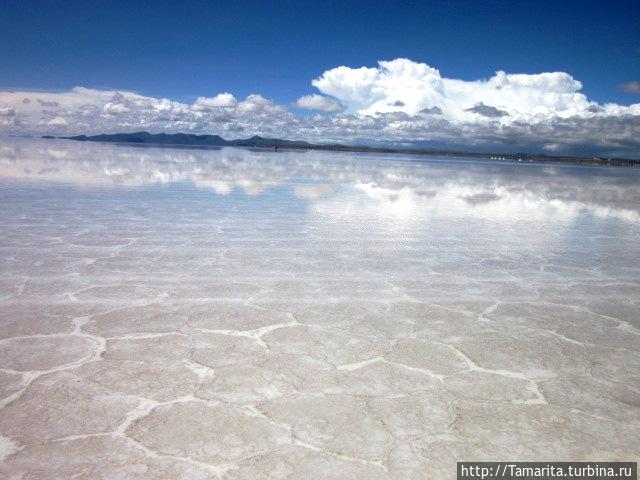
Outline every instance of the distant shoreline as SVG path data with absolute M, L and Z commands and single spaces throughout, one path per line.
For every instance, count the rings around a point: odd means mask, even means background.
M 315 144 L 303 141 L 295 141 L 273 138 L 265 138 L 256 136 L 245 139 L 227 140 L 217 135 L 171 134 L 153 134 L 146 132 L 107 134 L 91 136 L 84 135 L 59 137 L 44 135 L 43 139 L 66 139 L 80 141 L 157 146 L 186 147 L 249 147 L 279 150 L 280 149 L 312 150 L 361 153 L 384 153 L 429 156 L 464 157 L 472 157 L 514 161 L 568 163 L 588 165 L 618 166 L 629 167 L 640 167 L 640 160 L 620 158 L 564 156 L 556 156 L 522 153 L 477 152 L 407 148 L 353 146 L 338 144 Z

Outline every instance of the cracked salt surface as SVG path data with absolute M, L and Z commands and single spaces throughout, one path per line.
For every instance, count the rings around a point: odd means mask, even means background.
M 457 460 L 640 460 L 640 172 L 629 169 L 520 165 L 309 152 L 162 149 L 30 140 L 1 140 L 0 157 L 0 478 L 453 479 Z

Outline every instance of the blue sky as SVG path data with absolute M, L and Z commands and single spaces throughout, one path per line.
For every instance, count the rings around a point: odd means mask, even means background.
M 581 81 L 586 95 L 599 102 L 630 103 L 630 95 L 619 90 L 617 84 L 640 79 L 640 1 L 568 1 L 514 2 L 505 1 L 423 2 L 273 2 L 44 2 L 8 0 L 3 3 L 0 25 L 0 87 L 64 90 L 78 85 L 130 90 L 152 96 L 192 102 L 198 95 L 229 91 L 240 97 L 257 92 L 280 103 L 290 102 L 310 90 L 309 81 L 330 68 L 341 65 L 356 67 L 402 56 L 431 65 L 447 76 L 469 80 L 489 77 L 499 69 L 514 73 L 534 73 L 544 71 L 565 71 Z
M 215 133 L 233 137 L 257 134 L 314 140 L 395 144 L 406 143 L 513 149 L 530 148 L 552 152 L 586 151 L 640 155 L 640 84 L 640 57 L 640 1 L 591 1 L 307 2 L 111 2 L 74 1 L 46 2 L 5 0 L 0 17 L 0 133 L 90 133 L 137 130 Z M 399 58 L 407 61 L 379 65 Z

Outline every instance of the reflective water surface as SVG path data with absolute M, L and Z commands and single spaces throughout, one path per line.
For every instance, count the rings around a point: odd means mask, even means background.
M 0 470 L 8 478 L 242 478 L 454 479 L 456 460 L 639 460 L 640 452 L 640 170 L 321 152 L 150 148 L 59 141 L 3 139 L 0 146 Z

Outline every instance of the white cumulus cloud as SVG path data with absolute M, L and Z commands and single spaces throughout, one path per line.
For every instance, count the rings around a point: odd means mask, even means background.
M 316 110 L 333 113 L 341 111 L 341 108 L 338 102 L 328 97 L 316 94 L 301 96 L 295 103 L 297 107 L 312 110 Z
M 564 72 L 546 72 L 534 74 L 514 74 L 500 71 L 486 79 L 466 80 L 445 77 L 435 67 L 405 59 L 378 62 L 378 66 L 353 68 L 345 66 L 330 69 L 311 82 L 319 93 L 312 92 L 294 101 L 297 107 L 325 113 L 312 115 L 299 115 L 259 94 L 250 95 L 243 100 L 228 92 L 199 97 L 192 103 L 178 102 L 170 99 L 145 96 L 133 92 L 91 89 L 79 87 L 64 92 L 0 91 L 0 134 L 42 134 L 67 135 L 141 131 L 219 134 L 228 139 L 255 135 L 331 143 L 412 145 L 442 148 L 500 150 L 560 153 L 599 154 L 640 157 L 640 104 L 622 105 L 611 103 L 599 104 L 583 94 L 581 82 Z
M 374 68 L 358 68 L 340 67 L 328 70 L 311 83 L 322 92 L 336 98 L 346 106 L 348 112 L 369 115 L 392 112 L 401 112 L 411 115 L 434 111 L 440 112 L 449 121 L 478 121 L 478 117 L 504 117 L 501 123 L 532 122 L 553 118 L 586 117 L 594 113 L 595 102 L 589 101 L 581 91 L 582 84 L 565 72 L 550 72 L 535 74 L 510 74 L 500 71 L 488 79 L 471 81 L 443 77 L 439 71 L 426 64 L 404 59 L 396 59 L 391 61 L 382 61 Z M 603 112 L 620 113 L 619 106 L 604 106 Z M 625 113 L 640 114 L 640 105 L 626 108 Z
M 236 98 L 231 94 L 226 92 L 217 95 L 211 98 L 203 97 L 198 97 L 196 101 L 192 107 L 196 110 L 208 110 L 225 107 L 229 108 L 233 108 L 237 106 L 238 102 Z

